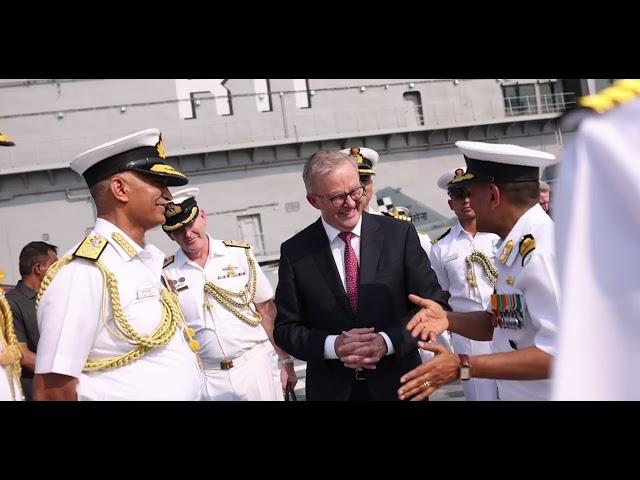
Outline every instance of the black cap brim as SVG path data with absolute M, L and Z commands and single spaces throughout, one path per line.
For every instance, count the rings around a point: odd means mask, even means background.
M 178 186 L 182 186 L 186 185 L 189 181 L 187 177 L 178 175 L 152 171 L 142 168 L 130 168 L 126 170 L 137 172 L 149 176 L 151 176 L 166 182 L 166 185 L 172 187 Z

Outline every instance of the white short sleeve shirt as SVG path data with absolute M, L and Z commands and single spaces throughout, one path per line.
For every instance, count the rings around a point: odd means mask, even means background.
M 249 248 L 226 246 L 221 240 L 217 240 L 208 235 L 209 243 L 209 254 L 204 269 L 189 259 L 180 248 L 176 253 L 174 261 L 165 268 L 165 272 L 171 281 L 174 281 L 179 293 L 180 304 L 188 324 L 195 330 L 197 339 L 201 345 L 200 353 L 205 364 L 217 364 L 224 359 L 232 359 L 245 353 L 257 344 L 268 341 L 268 337 L 262 325 L 252 326 L 238 318 L 234 314 L 207 295 L 207 300 L 212 310 L 205 308 L 204 286 L 207 281 L 227 290 L 238 292 L 246 288 L 249 280 L 249 266 L 246 254 L 249 253 L 256 266 L 256 292 L 253 304 L 262 303 L 273 298 L 274 291 Z M 245 307 L 242 312 L 247 315 L 250 311 Z

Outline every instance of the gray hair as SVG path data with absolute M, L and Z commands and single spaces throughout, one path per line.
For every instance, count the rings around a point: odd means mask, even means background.
M 305 164 L 303 171 L 303 178 L 307 193 L 312 193 L 312 183 L 315 176 L 327 173 L 331 170 L 344 162 L 347 162 L 353 166 L 354 170 L 358 173 L 357 165 L 354 157 L 350 155 L 342 153 L 337 150 L 321 150 L 311 156 Z
M 544 181 L 540 180 L 539 183 L 539 191 L 542 192 L 548 192 L 550 191 L 550 187 L 548 183 Z

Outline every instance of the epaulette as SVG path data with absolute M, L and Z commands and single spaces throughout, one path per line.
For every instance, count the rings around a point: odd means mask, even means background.
M 405 221 L 411 222 L 413 217 L 399 213 L 387 213 L 385 214 L 395 219 Z
M 225 246 L 232 247 L 236 247 L 248 249 L 252 247 L 248 243 L 238 242 L 230 240 L 224 240 L 223 242 Z
M 536 242 L 532 234 L 527 234 L 522 237 L 519 244 L 519 253 L 522 258 L 522 266 L 524 266 L 524 262 L 528 254 L 535 250 L 536 246 Z
M 568 110 L 563 116 L 561 120 L 563 128 L 575 128 L 584 118 L 598 114 L 604 113 L 612 109 L 617 106 L 622 105 L 640 96 L 640 80 L 636 79 L 624 79 L 618 81 L 594 95 L 590 95 L 582 97 L 577 101 L 577 109 Z
M 104 237 L 94 233 L 85 238 L 73 254 L 74 257 L 84 258 L 93 261 L 97 261 L 103 252 L 108 242 Z
M 445 237 L 450 233 L 451 229 L 451 227 L 447 230 L 441 235 L 438 238 L 431 240 L 431 244 L 433 245 Z
M 395 207 L 389 203 L 384 210 L 381 211 L 382 214 L 389 216 L 398 220 L 406 221 L 411 222 L 412 218 L 409 214 L 409 210 L 405 207 Z
M 171 256 L 165 258 L 163 265 L 163 268 L 165 268 L 169 265 L 174 262 L 175 258 L 175 255 L 171 255 Z

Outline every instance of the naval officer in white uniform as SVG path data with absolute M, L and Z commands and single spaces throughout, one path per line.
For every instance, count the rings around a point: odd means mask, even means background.
M 92 232 L 49 268 L 40 288 L 37 314 L 40 333 L 33 384 L 34 400 L 201 400 L 204 383 L 197 355 L 197 342 L 190 336 L 177 302 L 177 295 L 161 282 L 164 254 L 156 247 L 143 241 L 145 232 L 164 223 L 165 206 L 172 198 L 167 187 L 187 184 L 187 178 L 165 162 L 164 146 L 158 129 L 148 129 L 101 145 L 79 155 L 70 165 L 74 171 L 84 176 L 96 205 L 97 219 Z
M 460 378 L 463 382 L 473 378 L 492 378 L 497 380 L 499 398 L 503 400 L 549 400 L 551 395 L 550 371 L 555 352 L 560 298 L 556 270 L 553 222 L 538 203 L 540 169 L 556 162 L 552 154 L 513 145 L 460 141 L 455 143 L 464 155 L 467 169 L 455 177 L 451 185 L 467 185 L 471 192 L 471 207 L 475 210 L 477 230 L 495 233 L 502 239 L 496 251 L 496 266 L 498 273 L 496 293 L 491 296 L 490 312 L 472 312 L 468 313 L 446 312 L 432 301 L 411 296 L 413 301 L 423 307 L 408 323 L 407 329 L 423 340 L 419 345 L 435 353 L 435 357 L 402 377 L 403 384 L 398 393 L 401 399 L 424 399 L 437 388 Z M 450 354 L 442 346 L 423 342 L 446 329 L 475 340 L 492 340 L 493 354 L 480 355 Z
M 583 110 L 566 113 L 565 121 L 571 122 L 571 116 L 585 114 L 573 141 L 568 145 L 563 156 L 559 178 L 553 201 L 556 224 L 560 283 L 563 293 L 560 311 L 560 329 L 557 358 L 553 370 L 553 400 L 601 400 L 640 401 L 640 281 L 638 277 L 640 225 L 638 212 L 640 198 L 640 80 L 624 79 L 594 95 L 578 100 Z
M 297 381 L 292 358 L 273 343 L 273 329 L 276 309 L 273 299 L 273 290 L 257 262 L 249 244 L 212 238 L 207 232 L 207 215 L 195 200 L 200 189 L 190 188 L 175 192 L 173 201 L 166 209 L 166 221 L 162 228 L 181 248 L 165 262 L 165 273 L 179 293 L 180 303 L 188 324 L 194 331 L 195 337 L 200 345 L 206 380 L 206 400 L 283 400 L 283 390 L 292 391 Z
M 450 294 L 448 302 L 454 312 L 470 312 L 487 310 L 497 281 L 498 275 L 494 265 L 494 249 L 499 240 L 498 236 L 492 233 L 477 232 L 475 211 L 471 207 L 469 187 L 452 184 L 456 173 L 461 174 L 465 169 L 460 168 L 450 170 L 441 175 L 437 183 L 440 188 L 446 191 L 449 197 L 448 204 L 459 221 L 436 240 L 432 246 L 429 258 L 442 289 Z M 495 380 L 475 378 L 462 383 L 466 401 L 485 401 L 497 400 L 497 385 Z M 451 345 L 455 354 L 479 355 L 492 353 L 491 342 L 472 340 L 452 332 L 451 337 Z

